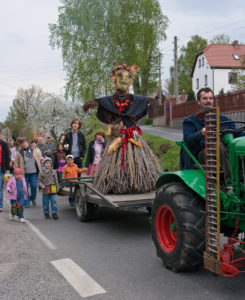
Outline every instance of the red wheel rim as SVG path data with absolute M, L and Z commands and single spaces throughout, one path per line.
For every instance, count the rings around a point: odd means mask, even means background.
M 164 205 L 158 209 L 156 217 L 156 230 L 158 239 L 160 244 L 164 251 L 171 253 L 175 249 L 177 242 L 177 230 L 175 217 L 172 211 L 168 206 Z M 173 227 L 175 227 L 175 230 L 173 230 Z

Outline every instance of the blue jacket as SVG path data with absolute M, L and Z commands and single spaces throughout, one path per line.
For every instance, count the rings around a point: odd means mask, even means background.
M 183 137 L 187 147 L 192 152 L 195 157 L 197 157 L 199 152 L 205 148 L 205 139 L 203 135 L 201 135 L 201 131 L 204 126 L 205 126 L 205 122 L 204 118 L 195 118 L 194 114 L 189 116 L 184 120 L 183 125 Z M 191 169 L 195 166 L 194 165 L 193 161 L 190 159 L 188 154 L 182 149 L 180 155 L 180 169 Z M 220 115 L 220 122 L 229 121 L 231 121 L 231 123 L 225 124 L 221 124 L 220 127 L 221 130 L 228 129 L 236 129 L 236 127 L 232 120 L 227 117 L 223 115 Z M 240 133 L 235 136 L 236 137 L 244 135 L 243 133 Z

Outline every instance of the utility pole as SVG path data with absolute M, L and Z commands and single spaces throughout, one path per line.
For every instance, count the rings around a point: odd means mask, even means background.
M 177 47 L 177 36 L 174 36 L 174 94 L 177 102 L 178 94 L 178 64 Z
M 161 82 L 162 84 L 161 73 L 161 56 L 162 56 L 160 52 L 159 54 L 159 104 L 162 104 L 162 86 Z

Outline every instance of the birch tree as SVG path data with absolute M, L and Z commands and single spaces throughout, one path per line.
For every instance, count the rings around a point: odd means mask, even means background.
M 109 77 L 112 67 L 119 62 L 126 63 L 129 65 L 136 64 L 139 69 L 139 74 L 134 83 L 134 88 L 136 93 L 147 94 L 151 88 L 152 84 L 156 83 L 157 57 L 159 50 L 159 43 L 166 38 L 165 32 L 168 22 L 167 18 L 163 14 L 158 0 L 123 0 L 61 0 L 62 5 L 59 8 L 59 16 L 57 24 L 49 24 L 51 34 L 50 39 L 51 46 L 61 48 L 65 70 L 67 75 L 66 93 L 66 97 L 70 96 L 74 99 L 77 98 L 83 101 L 101 95 L 111 92 L 111 84 Z

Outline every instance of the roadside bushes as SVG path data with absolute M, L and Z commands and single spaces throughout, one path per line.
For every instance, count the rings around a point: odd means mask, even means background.
M 149 119 L 145 119 L 144 124 L 145 125 L 152 125 L 153 123 L 153 119 L 151 118 L 147 118 Z

